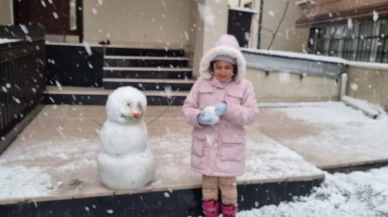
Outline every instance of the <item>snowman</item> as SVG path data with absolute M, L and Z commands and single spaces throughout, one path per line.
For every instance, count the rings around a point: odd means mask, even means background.
M 147 126 L 144 120 L 147 104 L 147 100 L 144 94 L 134 87 L 127 86 L 121 87 L 113 91 L 108 97 L 106 105 L 107 119 L 100 130 L 101 148 L 98 157 L 98 175 L 101 182 L 108 188 L 120 190 L 133 189 L 141 187 L 152 181 L 155 173 L 154 159 L 152 153 L 147 146 L 148 136 Z

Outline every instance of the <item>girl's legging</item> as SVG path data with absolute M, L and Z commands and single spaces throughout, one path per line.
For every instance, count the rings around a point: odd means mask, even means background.
M 219 189 L 221 190 L 222 203 L 225 205 L 236 205 L 237 203 L 237 199 L 238 195 L 237 192 L 236 177 L 218 177 L 202 175 L 202 190 L 203 200 L 206 201 L 213 200 L 218 201 L 218 197 Z

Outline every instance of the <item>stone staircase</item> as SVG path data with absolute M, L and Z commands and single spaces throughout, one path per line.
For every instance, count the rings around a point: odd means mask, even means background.
M 182 105 L 187 95 L 195 81 L 193 78 L 192 69 L 189 65 L 190 60 L 182 49 L 174 49 L 136 48 L 108 47 L 104 47 L 102 87 L 97 88 L 93 87 L 76 87 L 66 86 L 59 89 L 55 86 L 48 86 L 46 92 L 46 104 L 59 104 L 57 103 L 66 104 L 99 105 L 104 105 L 109 94 L 115 89 L 122 86 L 132 86 L 138 88 L 146 95 L 149 105 Z

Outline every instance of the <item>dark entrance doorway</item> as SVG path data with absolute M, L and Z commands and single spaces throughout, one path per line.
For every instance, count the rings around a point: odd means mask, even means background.
M 37 24 L 45 28 L 46 34 L 50 34 L 66 36 L 68 35 L 79 36 L 79 42 L 82 43 L 83 39 L 83 0 L 15 0 L 13 1 L 14 11 L 14 19 L 16 25 L 23 24 Z

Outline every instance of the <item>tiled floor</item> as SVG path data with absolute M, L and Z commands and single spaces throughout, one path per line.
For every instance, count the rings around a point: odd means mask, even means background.
M 37 201 L 87 197 L 129 193 L 135 191 L 125 191 L 115 192 L 102 186 L 98 181 L 96 169 L 96 158 L 99 148 L 99 142 L 98 132 L 106 118 L 104 106 L 46 106 L 14 142 L 0 157 L 0 181 L 0 190 L 0 204 L 14 203 L 26 199 Z M 155 178 L 152 183 L 138 190 L 138 192 L 155 191 L 163 191 L 199 187 L 201 179 L 200 175 L 191 171 L 190 166 L 191 127 L 185 123 L 179 107 L 171 107 L 164 113 L 166 107 L 149 107 L 146 117 L 149 133 L 149 145 L 156 159 L 157 170 Z M 274 182 L 289 180 L 309 180 L 323 177 L 323 172 L 304 160 L 301 156 L 275 141 L 259 131 L 260 121 L 255 124 L 247 127 L 248 144 L 246 173 L 238 179 L 239 183 L 251 183 Z

